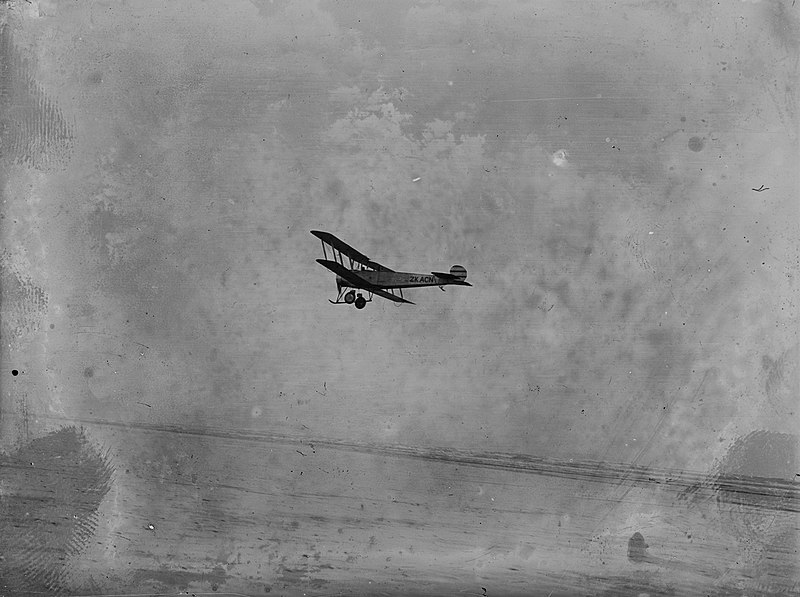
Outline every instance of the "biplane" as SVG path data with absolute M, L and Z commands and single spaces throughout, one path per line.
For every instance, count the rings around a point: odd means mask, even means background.
M 403 297 L 403 289 L 420 287 L 437 286 L 442 290 L 445 285 L 472 286 L 466 281 L 467 273 L 463 266 L 453 264 L 449 273 L 439 272 L 423 274 L 395 271 L 372 260 L 330 233 L 312 230 L 312 234 L 321 240 L 324 258 L 315 260 L 335 274 L 338 293 L 337 300 L 328 300 L 333 304 L 354 304 L 357 309 L 363 309 L 374 295 L 399 303 L 415 304 Z M 367 292 L 368 298 L 364 297 L 360 290 Z

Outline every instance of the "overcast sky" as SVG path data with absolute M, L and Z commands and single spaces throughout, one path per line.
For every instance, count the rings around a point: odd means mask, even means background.
M 38 386 L 51 388 L 37 408 L 75 417 L 178 423 L 420 445 L 442 445 L 702 468 L 751 429 L 796 430 L 786 406 L 794 383 L 764 384 L 772 363 L 796 361 L 797 183 L 797 17 L 781 2 L 702 4 L 509 3 L 233 2 L 108 2 L 19 4 L 14 44 L 75 126 L 75 147 L 68 167 L 35 179 L 18 209 L 38 232 L 41 252 L 13 253 L 28 232 L 10 231 L 11 254 L 48 287 L 52 330 L 45 351 L 50 367 Z M 333 276 L 313 261 L 323 254 L 310 229 L 328 230 L 390 268 L 425 273 L 463 264 L 474 287 L 409 291 L 415 306 L 397 306 L 377 299 L 363 311 L 328 304 L 336 290 Z

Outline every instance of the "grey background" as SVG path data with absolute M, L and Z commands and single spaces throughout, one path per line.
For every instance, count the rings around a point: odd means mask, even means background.
M 85 594 L 189 591 L 248 594 L 780 594 L 798 590 L 797 402 L 798 148 L 797 88 L 800 24 L 794 2 L 192 2 L 33 2 L 2 3 L 2 401 L 0 408 L 2 547 L 0 590 Z M 314 262 L 322 250 L 309 229 L 328 230 L 389 268 L 425 272 L 464 264 L 475 287 L 409 291 L 417 305 L 398 307 L 378 299 L 362 311 L 332 305 L 334 277 Z

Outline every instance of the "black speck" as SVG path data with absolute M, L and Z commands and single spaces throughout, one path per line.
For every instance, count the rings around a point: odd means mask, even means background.
M 19 373 L 17 369 L 13 369 L 12 372 L 11 370 L 12 376 L 17 376 Z

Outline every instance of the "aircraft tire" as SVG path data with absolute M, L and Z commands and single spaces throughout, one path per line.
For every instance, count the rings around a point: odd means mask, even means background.
M 363 309 L 366 305 L 367 300 L 362 297 L 364 296 L 358 296 L 355 300 L 355 307 L 358 309 Z
M 351 304 L 356 301 L 356 296 L 355 291 L 350 290 L 352 291 L 347 292 L 344 297 L 345 303 L 350 304 Z

